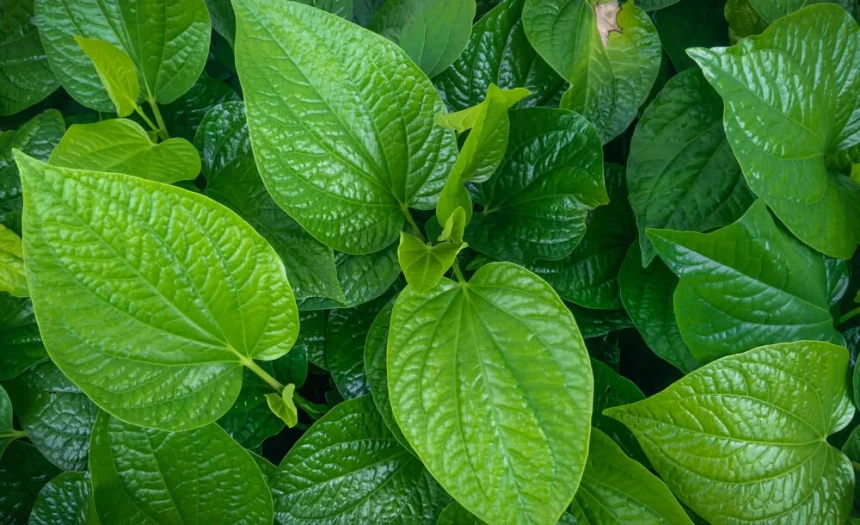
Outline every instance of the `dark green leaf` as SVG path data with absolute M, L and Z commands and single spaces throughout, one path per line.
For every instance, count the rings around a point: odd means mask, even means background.
M 163 106 L 161 109 L 166 127 L 172 137 L 180 137 L 194 142 L 196 130 L 209 110 L 219 104 L 230 101 L 238 101 L 241 97 L 228 85 L 203 73 L 186 93 L 176 100 Z
M 723 11 L 727 0 L 683 0 L 653 14 L 653 22 L 658 32 L 663 48 L 669 56 L 676 70 L 681 71 L 695 66 L 695 62 L 686 54 L 686 49 L 692 47 L 715 47 L 729 44 L 728 27 Z M 636 5 L 648 11 L 639 1 Z
M 217 422 L 234 440 L 246 449 L 254 449 L 261 446 L 266 439 L 279 433 L 284 427 L 284 423 L 268 409 L 265 395 L 274 392 L 271 386 L 266 383 L 249 370 L 244 370 L 242 387 L 234 404 Z M 260 366 L 270 374 L 274 371 L 269 363 L 265 363 Z M 290 353 L 297 349 L 293 348 Z
M 0 115 L 12 115 L 42 100 L 57 88 L 59 84 L 47 61 L 34 20 L 34 0 L 6 0 L 0 7 L 0 94 Z M 4 148 L 0 144 L 0 153 Z
M 42 456 L 34 446 L 20 441 L 16 441 L 10 444 L 0 460 L 0 523 L 7 525 L 27 525 L 28 517 L 40 491 L 49 481 L 61 472 L 58 468 Z
M 29 525 L 99 525 L 99 521 L 96 513 L 92 495 L 92 487 L 88 474 L 76 472 L 64 472 L 53 479 L 41 489 L 28 521 Z
M 591 363 L 594 379 L 594 410 L 592 418 L 592 425 L 613 439 L 626 455 L 640 462 L 647 461 L 641 448 L 631 432 L 621 423 L 602 414 L 604 409 L 631 403 L 645 399 L 644 395 L 634 383 L 617 373 L 607 365 L 592 358 Z

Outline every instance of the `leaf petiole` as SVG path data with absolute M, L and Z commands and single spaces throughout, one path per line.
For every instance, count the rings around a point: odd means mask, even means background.
M 158 132 L 162 139 L 166 140 L 170 138 L 165 124 L 156 101 L 154 98 L 147 98 L 148 102 L 155 116 L 158 127 Z
M 845 323 L 859 314 L 860 314 L 860 305 L 840 317 L 837 322 L 837 325 Z
M 160 131 L 159 129 L 146 114 L 143 110 L 139 105 L 135 104 L 134 110 L 145 122 L 154 132 L 159 133 Z

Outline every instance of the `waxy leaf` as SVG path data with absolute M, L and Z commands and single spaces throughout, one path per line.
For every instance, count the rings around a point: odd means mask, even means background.
M 821 342 L 796 342 L 759 347 L 742 354 L 725 357 L 691 373 L 660 393 L 640 402 L 607 410 L 606 414 L 621 421 L 633 431 L 653 465 L 675 495 L 710 523 L 756 522 L 765 525 L 793 523 L 822 524 L 845 523 L 851 507 L 854 474 L 848 458 L 827 443 L 827 436 L 847 425 L 855 412 L 844 385 L 849 353 L 844 348 Z
M 87 457 L 91 432 L 98 410 L 96 406 L 48 360 L 35 365 L 13 380 L 5 384 L 8 393 L 13 402 L 16 415 L 29 439 L 45 457 L 64 470 L 83 471 L 87 469 Z
M 64 472 L 53 479 L 42 488 L 34 505 L 28 521 L 28 525 L 100 525 L 96 512 L 93 500 L 91 483 L 88 474 L 77 472 Z
M 686 53 L 686 49 L 692 47 L 715 47 L 729 44 L 729 30 L 724 14 L 726 0 L 683 0 L 676 4 L 653 14 L 652 19 L 660 37 L 661 43 L 676 70 L 682 72 L 689 68 L 696 68 L 696 64 Z M 640 2 L 636 2 L 637 6 L 647 11 Z
M 21 233 L 21 211 L 23 207 L 23 201 L 19 170 L 14 160 L 12 150 L 17 149 L 39 160 L 47 161 L 53 149 L 60 141 L 65 131 L 65 125 L 62 115 L 56 110 L 48 110 L 33 118 L 16 130 L 0 132 L 0 224 L 19 234 Z
M 323 370 L 327 370 L 327 366 L 325 360 L 325 335 L 328 315 L 328 311 L 324 310 L 312 310 L 300 312 L 300 330 L 299 335 L 294 347 L 290 353 L 297 351 L 302 351 L 306 354 L 308 362 Z
M 49 481 L 61 472 L 58 468 L 42 456 L 34 446 L 20 441 L 16 441 L 10 444 L 0 459 L 0 523 L 11 525 L 24 525 L 28 523 L 28 517 L 40 491 Z
M 476 8 L 475 0 L 386 0 L 374 16 L 370 24 L 369 28 L 398 44 L 421 69 L 431 78 L 448 68 L 461 53 L 469 40 Z
M 656 255 L 646 234 L 647 228 L 662 228 L 676 230 L 706 231 L 727 225 L 739 218 L 752 202 L 754 197 L 749 190 L 723 130 L 723 103 L 719 96 L 708 84 L 697 68 L 682 73 L 671 79 L 645 112 L 632 137 L 627 167 L 627 177 L 630 202 L 636 214 L 644 265 L 648 266 Z
M 399 427 L 434 478 L 463 506 L 488 523 L 531 524 L 554 524 L 574 496 L 584 464 L 592 409 L 593 382 L 587 351 L 572 315 L 548 284 L 523 268 L 507 263 L 491 263 L 480 268 L 466 284 L 443 279 L 425 295 L 408 287 L 399 295 L 392 314 L 387 358 L 390 400 Z
M 128 176 L 52 167 L 21 154 L 17 155 L 26 197 L 24 232 L 30 290 L 46 348 L 57 366 L 100 407 L 135 424 L 179 431 L 200 427 L 219 418 L 234 403 L 242 384 L 242 366 L 254 369 L 253 359 L 273 360 L 287 353 L 298 333 L 298 313 L 281 260 L 263 238 L 231 211 L 205 197 L 178 188 Z
M 474 25 L 470 39 L 464 51 L 451 67 L 436 77 L 434 81 L 447 105 L 456 111 L 475 106 L 484 99 L 491 84 L 495 84 L 503 89 L 526 88 L 532 94 L 520 102 L 521 107 L 540 105 L 556 105 L 567 84 L 538 55 L 526 38 L 521 19 L 523 0 L 506 0 L 495 7 Z
M 198 128 L 208 111 L 217 105 L 225 102 L 242 100 L 233 88 L 221 81 L 210 77 L 204 72 L 186 93 L 174 101 L 163 106 L 161 110 L 166 127 L 172 137 L 180 137 L 193 142 Z
M 182 138 L 172 138 L 157 144 L 152 141 L 146 131 L 137 123 L 128 119 L 113 119 L 89 124 L 75 124 L 70 127 L 52 153 L 48 162 L 55 166 L 96 171 L 122 173 L 166 184 L 195 179 L 201 168 L 200 157 L 192 144 Z
M 625 455 L 624 451 L 604 433 L 596 428 L 592 430 L 588 458 L 582 480 L 574 501 L 584 518 L 586 524 L 603 525 L 624 525 L 628 524 L 655 525 L 694 525 L 665 484 L 639 463 Z
M 848 12 L 852 13 L 855 6 L 855 0 L 816 0 L 812 2 L 805 0 L 748 0 L 753 9 L 761 16 L 765 23 L 770 24 L 781 18 L 801 9 L 806 6 L 812 4 L 834 4 L 840 6 Z
M 592 358 L 591 365 L 594 377 L 594 410 L 592 418 L 592 423 L 595 429 L 598 429 L 613 439 L 626 455 L 640 462 L 647 461 L 641 448 L 631 432 L 622 424 L 615 420 L 604 415 L 603 411 L 608 408 L 631 403 L 645 399 L 645 395 L 641 391 L 634 383 L 617 373 L 607 364 Z M 592 432 L 592 438 L 596 435 Z
M 467 230 L 466 240 L 472 248 L 491 257 L 521 263 L 528 263 L 538 259 L 559 259 L 569 255 L 585 233 L 588 211 L 608 202 L 603 173 L 603 155 L 600 139 L 590 124 L 581 116 L 566 110 L 539 108 L 510 111 L 510 135 L 504 160 L 493 178 L 481 185 L 475 200 L 483 206 L 483 211 L 475 214 Z
M 140 93 L 140 84 L 134 63 L 128 54 L 107 41 L 76 36 L 75 40 L 87 56 L 91 59 L 102 84 L 115 107 L 118 117 L 126 117 L 135 111 Z
M 9 0 L 0 5 L 0 94 L 0 115 L 12 115 L 42 100 L 57 88 L 59 84 L 47 61 L 34 20 L 34 0 Z
M 217 420 L 218 425 L 226 431 L 228 435 L 246 449 L 255 449 L 261 446 L 266 439 L 279 433 L 284 427 L 284 423 L 270 411 L 265 396 L 273 392 L 272 387 L 248 369 L 244 370 L 242 387 L 235 402 L 225 414 Z M 270 363 L 261 363 L 261 368 L 271 375 L 275 375 Z M 298 350 L 294 347 L 288 355 Z
M 18 297 L 25 297 L 29 296 L 26 279 L 22 249 L 22 240 L 18 235 L 4 226 L 0 224 L 0 293 L 7 292 L 13 296 Z
M 571 303 L 566 303 L 567 308 L 571 311 L 575 318 L 582 334 L 583 338 L 588 339 L 601 337 L 611 332 L 633 327 L 633 325 L 627 313 L 623 310 L 598 310 L 581 307 Z
M 6 391 L 0 385 L 0 456 L 1 458 L 7 446 L 15 440 L 27 436 L 24 432 L 16 430 L 13 424 L 13 410 L 12 403 Z
M 297 3 L 274 0 L 236 0 L 237 23 L 236 60 L 243 88 L 254 153 L 263 179 L 276 202 L 316 238 L 339 251 L 355 254 L 371 254 L 397 241 L 409 208 L 432 210 L 456 155 L 454 134 L 433 124 L 433 116 L 444 111 L 444 106 L 432 84 L 402 50 L 388 40 L 337 17 Z
M 649 230 L 648 234 L 656 250 L 667 265 L 681 279 L 674 293 L 674 309 L 681 335 L 698 362 L 705 363 L 726 355 L 740 352 L 769 343 L 808 340 L 842 342 L 842 336 L 835 330 L 830 311 L 826 272 L 823 257 L 779 229 L 762 201 L 757 201 L 742 218 L 733 224 L 709 234 L 663 230 Z
M 229 523 L 239 525 L 270 525 L 273 521 L 273 509 L 270 491 L 252 456 L 216 425 L 208 425 L 191 431 L 175 433 L 137 427 L 100 412 L 93 431 L 90 459 L 90 467 L 96 507 L 101 523 L 115 525 L 139 525 L 143 523 Z
M 298 422 L 298 412 L 295 404 L 293 401 L 293 394 L 295 391 L 295 384 L 287 384 L 281 394 L 271 393 L 265 395 L 266 402 L 271 412 L 275 415 L 289 428 L 295 427 Z
M 52 0 L 36 0 L 36 19 L 41 39 L 51 67 L 65 90 L 81 104 L 99 111 L 114 111 L 115 107 L 101 81 L 93 63 L 76 41 L 75 36 L 106 41 L 130 56 L 137 70 L 144 97 L 162 105 L 174 101 L 192 86 L 202 72 L 208 53 L 211 28 L 208 12 L 203 0 L 142 0 L 130 3 L 117 0 L 94 3 L 79 2 L 65 3 Z
M 626 2 L 619 7 L 618 2 L 596 2 L 588 0 L 526 0 L 523 15 L 525 31 L 538 53 L 571 85 L 562 99 L 561 106 L 581 114 L 594 125 L 604 142 L 608 142 L 623 132 L 636 116 L 639 108 L 647 99 L 659 71 L 662 51 L 659 36 L 647 15 L 632 2 Z
M 6 381 L 17 376 L 32 365 L 42 360 L 47 359 L 47 355 L 41 340 L 31 301 L 27 298 L 17 298 L 5 293 L 0 293 L 0 381 Z
M 438 244 L 427 243 L 415 236 L 401 231 L 401 238 L 398 250 L 398 260 L 408 283 L 419 293 L 425 292 L 432 288 L 451 267 L 460 251 L 466 246 L 462 243 L 446 242 Z
M 340 403 L 313 425 L 293 447 L 281 464 L 272 483 L 276 516 L 280 523 L 311 523 L 319 525 L 335 525 L 351 523 L 372 523 L 382 525 L 405 525 L 434 524 L 438 514 L 450 500 L 417 459 L 399 444 L 387 429 L 369 395 Z
M 435 525 L 486 525 L 485 523 L 476 517 L 458 503 L 454 501 L 447 506 L 440 515 Z
M 660 10 L 675 4 L 681 0 L 638 0 L 636 3 L 637 6 L 643 10 L 648 12 Z
M 826 158 L 860 145 L 860 76 L 853 73 L 860 69 L 860 27 L 843 9 L 832 5 L 813 5 L 779 20 L 760 36 L 746 39 L 732 48 L 693 49 L 688 52 L 697 62 L 725 102 L 724 124 L 727 136 L 752 191 L 762 198 L 793 234 L 810 246 L 832 257 L 849 259 L 860 241 L 860 187 L 848 177 L 828 169 Z
M 301 303 L 301 310 L 314 310 L 338 308 L 350 308 L 364 304 L 380 296 L 394 286 L 398 286 L 396 282 L 401 273 L 397 255 L 398 244 L 392 245 L 376 253 L 365 255 L 350 255 L 342 253 L 335 253 L 335 259 L 336 269 L 341 289 L 346 299 L 346 303 L 339 303 L 331 299 L 322 299 L 314 298 L 306 300 Z

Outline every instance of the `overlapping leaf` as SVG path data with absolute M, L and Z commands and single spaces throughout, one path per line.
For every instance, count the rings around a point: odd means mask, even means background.
M 8 0 L 0 8 L 0 94 L 0 115 L 10 115 L 21 111 L 45 98 L 59 86 L 58 82 L 47 61 L 34 19 L 34 0 Z

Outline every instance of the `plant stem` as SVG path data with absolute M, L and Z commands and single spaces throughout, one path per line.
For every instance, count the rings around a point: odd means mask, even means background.
M 302 409 L 311 419 L 316 420 L 318 419 L 328 411 L 328 407 L 324 405 L 319 404 L 308 401 L 296 392 L 293 395 L 293 400 L 297 408 Z
M 163 140 L 166 140 L 170 138 L 165 124 L 157 104 L 154 98 L 149 98 L 148 101 L 152 109 L 156 119 L 159 128 L 159 132 L 161 135 Z
M 250 358 L 242 357 L 241 362 L 242 364 L 256 374 L 280 394 L 282 393 L 285 387 L 273 377 L 260 367 Z
M 134 109 L 137 114 L 147 123 L 154 132 L 159 133 L 159 129 L 151 120 L 145 113 L 139 105 L 135 105 Z
M 455 258 L 453 265 L 454 274 L 456 275 L 456 276 L 459 282 L 464 284 L 467 282 L 460 268 L 459 263 Z
M 407 221 L 413 229 L 415 233 L 422 241 L 426 242 L 426 239 L 412 216 L 409 210 L 405 205 L 401 205 L 401 210 L 405 217 Z
M 13 429 L 6 432 L 0 433 L 0 439 L 5 439 L 9 438 L 13 439 L 18 439 L 27 437 L 27 432 Z
M 857 307 L 843 315 L 838 319 L 837 324 L 842 324 L 846 322 L 859 314 L 860 314 L 860 307 Z

